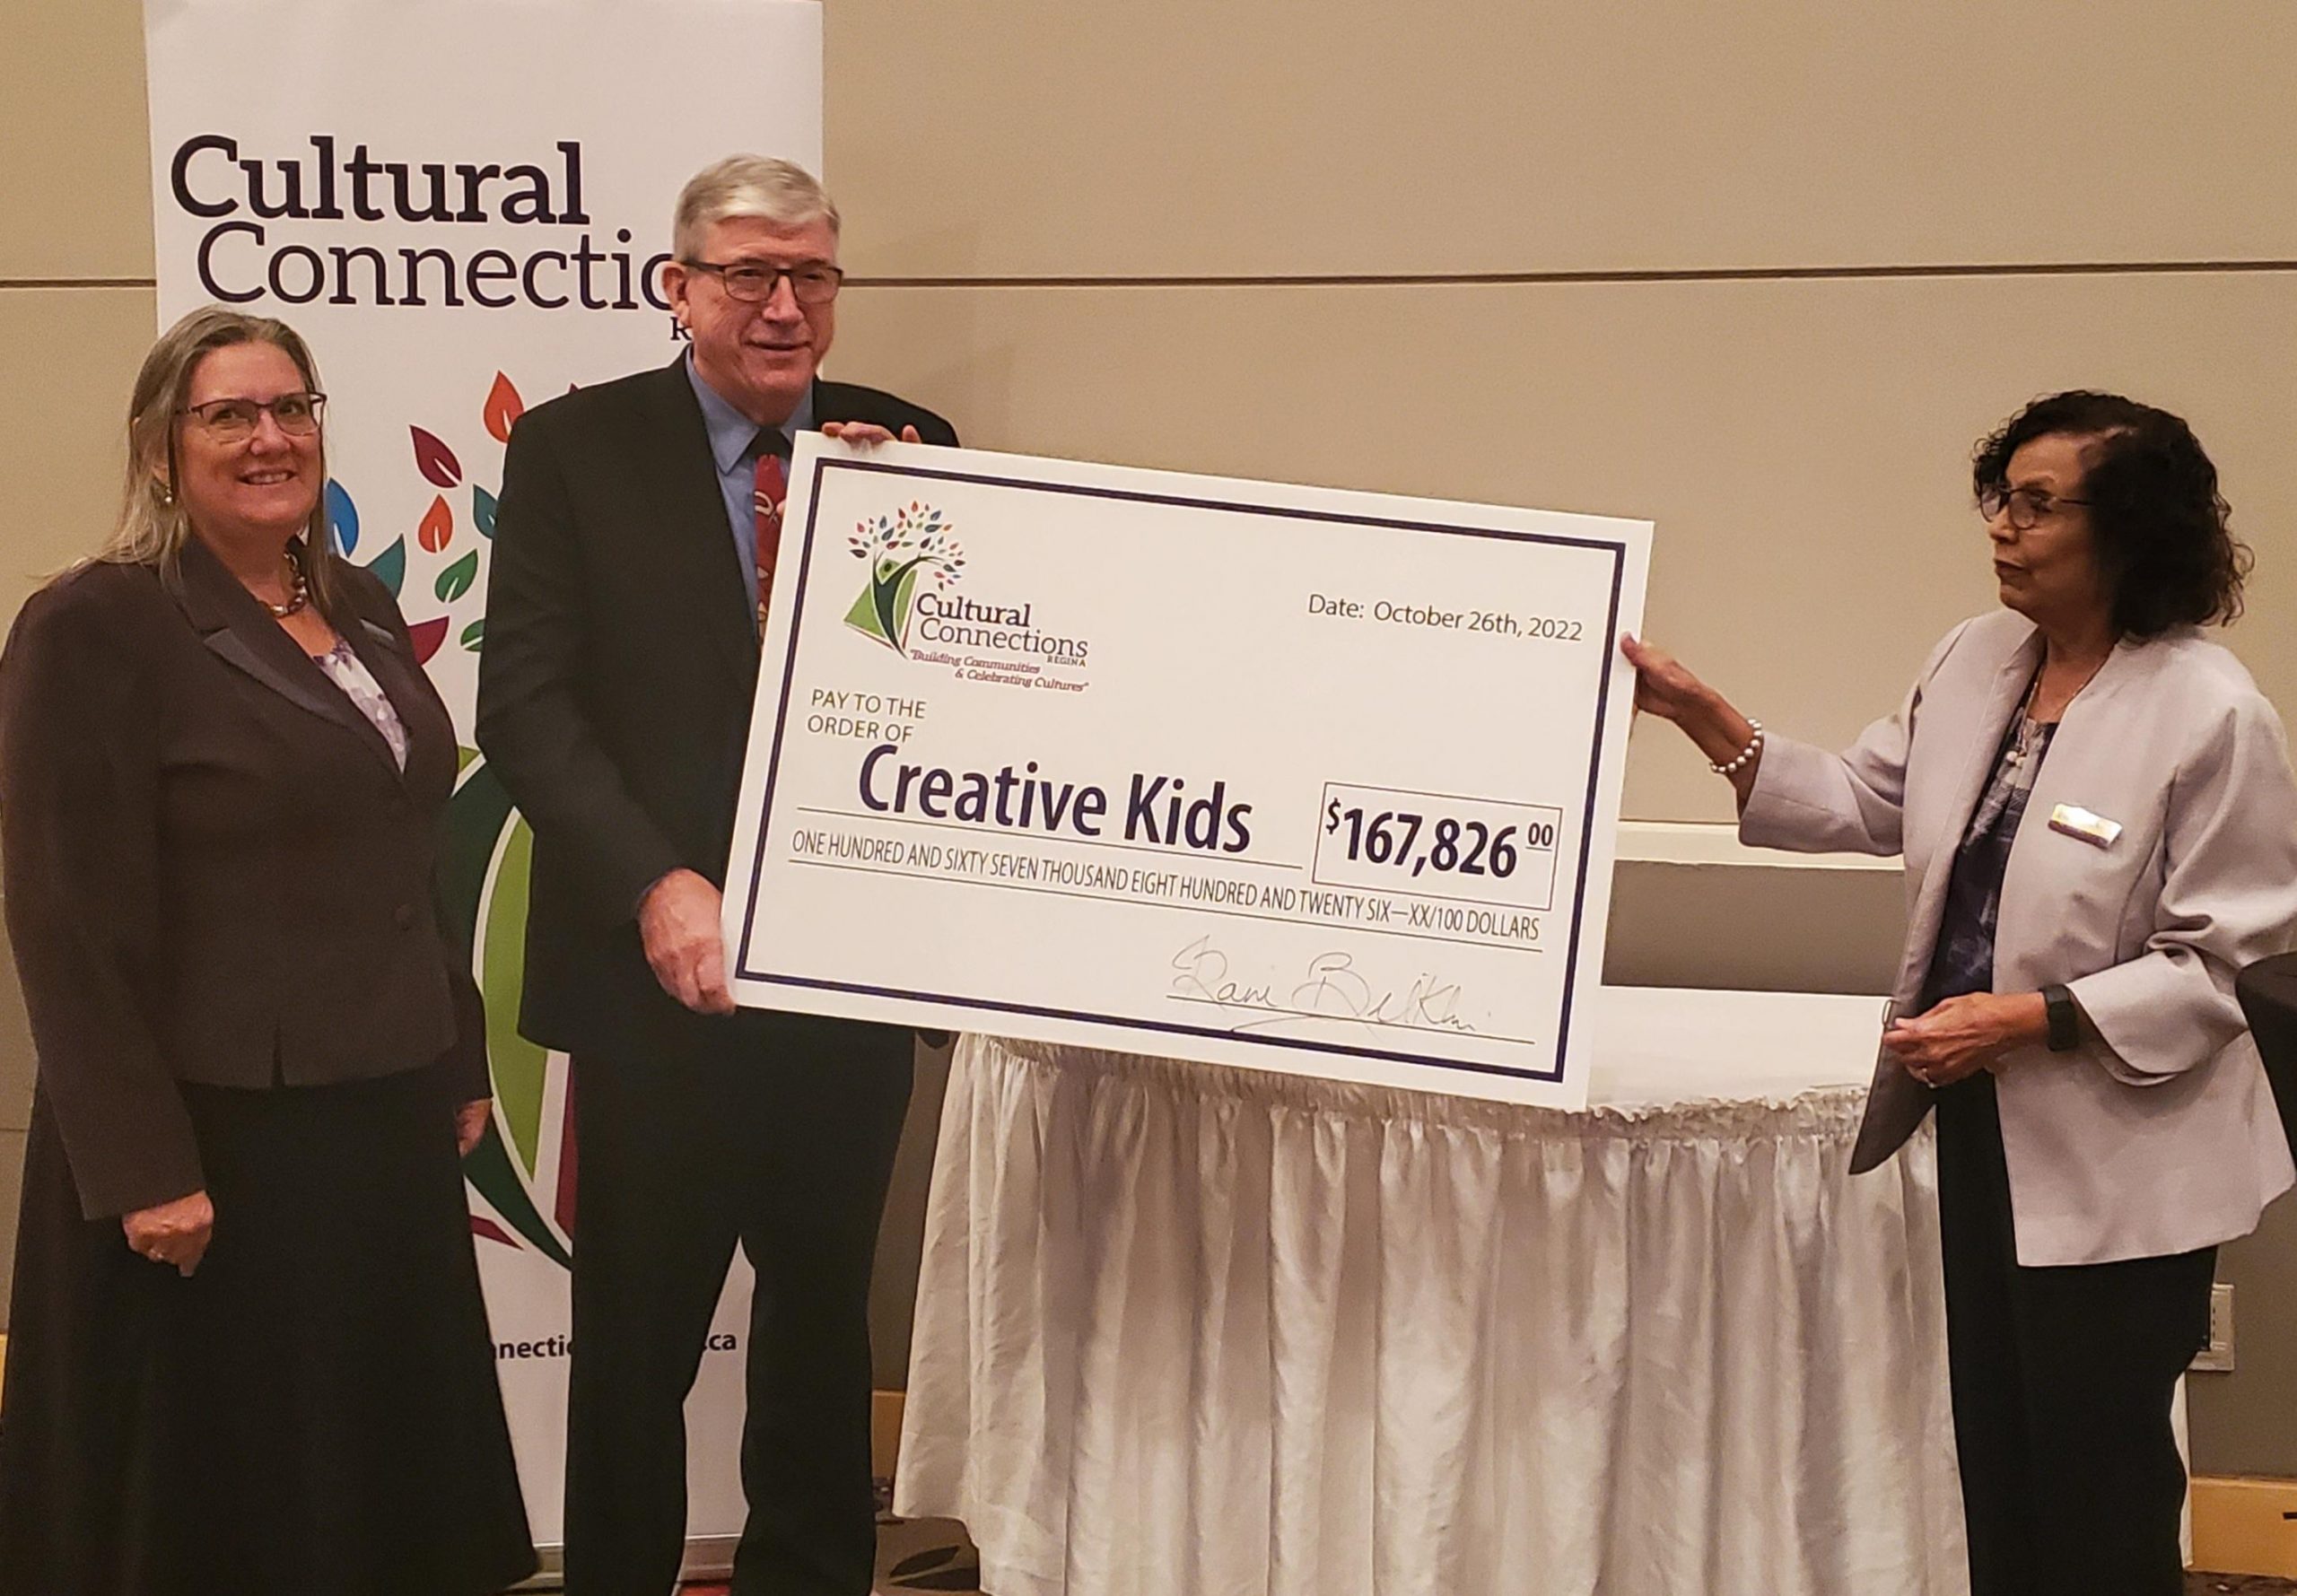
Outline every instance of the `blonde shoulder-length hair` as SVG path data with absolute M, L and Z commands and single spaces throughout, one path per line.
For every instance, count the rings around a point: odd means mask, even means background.
M 249 343 L 272 344 L 293 359 L 310 392 L 321 392 L 315 360 L 302 337 L 282 321 L 211 305 L 189 312 L 162 335 L 142 363 L 131 394 L 127 429 L 127 457 L 121 506 L 114 530 L 92 557 L 99 562 L 153 565 L 171 577 L 182 549 L 196 532 L 183 502 L 171 485 L 178 476 L 177 430 L 198 362 L 215 350 Z M 303 563 L 310 598 L 324 615 L 336 616 L 342 580 L 335 570 L 323 485 L 303 535 Z M 326 481 L 325 444 L 321 431 L 319 479 Z

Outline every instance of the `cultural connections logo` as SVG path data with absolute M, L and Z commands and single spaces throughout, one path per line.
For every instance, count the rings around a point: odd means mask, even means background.
M 848 541 L 851 554 L 868 563 L 868 578 L 844 618 L 845 626 L 913 662 L 948 668 L 964 680 L 1081 692 L 1090 644 L 1083 638 L 1052 633 L 1038 625 L 1034 601 L 964 596 L 948 591 L 964 578 L 967 561 L 944 510 L 917 501 L 859 522 Z
M 936 592 L 961 580 L 965 563 L 962 548 L 950 536 L 951 529 L 940 510 L 914 501 L 906 507 L 859 523 L 849 543 L 852 554 L 869 563 L 869 580 L 845 618 L 846 625 L 903 655 L 908 654 L 908 638 L 920 582 L 928 580 Z
M 518 1033 L 532 833 L 481 754 L 466 747 L 450 808 L 440 875 L 443 904 L 451 923 L 467 937 L 485 1007 L 494 1113 L 485 1138 L 463 1166 L 475 1200 L 471 1228 L 480 1239 L 570 1267 L 577 1165 L 573 1095 L 564 1060 Z M 525 406 L 515 384 L 498 370 L 478 406 L 472 432 L 448 427 L 437 417 L 406 427 L 419 511 L 411 532 L 378 547 L 371 504 L 365 528 L 354 493 L 338 480 L 327 483 L 326 505 L 333 542 L 343 556 L 372 572 L 407 610 L 409 637 L 418 661 L 429 667 L 450 638 L 469 654 L 483 651 L 484 556 L 495 533 L 496 493 L 466 467 L 465 458 L 496 458 Z M 426 588 L 438 613 L 422 614 L 414 600 Z

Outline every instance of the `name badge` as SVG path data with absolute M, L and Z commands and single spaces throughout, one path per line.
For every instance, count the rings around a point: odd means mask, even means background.
M 2121 824 L 2078 806 L 2060 804 L 2054 807 L 2048 822 L 2050 829 L 2102 849 L 2111 847 L 2124 830 Z

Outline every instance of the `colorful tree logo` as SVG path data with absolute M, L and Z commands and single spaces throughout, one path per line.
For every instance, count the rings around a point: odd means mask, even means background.
M 941 510 L 914 502 L 891 515 L 860 522 L 849 542 L 852 554 L 869 563 L 869 580 L 845 618 L 845 624 L 904 655 L 917 584 L 928 575 L 938 589 L 959 580 L 965 563 L 961 547 L 953 541 Z
M 482 1238 L 532 1251 L 564 1267 L 571 1265 L 577 1164 L 572 1088 L 562 1060 L 518 1033 L 532 840 L 531 831 L 482 756 L 468 752 L 451 804 L 441 878 L 447 912 L 469 937 L 486 1009 L 489 1060 L 495 1100 L 494 1118 L 485 1138 L 465 1163 L 466 1177 L 502 1223 L 475 1216 L 472 1228 Z M 553 1084 L 564 1088 L 554 1103 Z
M 445 910 L 457 929 L 467 934 L 487 1013 L 487 1042 L 496 1110 L 486 1136 L 465 1164 L 466 1179 L 500 1220 L 474 1213 L 472 1229 L 480 1237 L 571 1266 L 576 1157 L 572 1087 L 562 1060 L 518 1033 L 532 834 L 476 749 L 463 749 L 461 772 L 450 806 L 441 875 Z M 482 554 L 494 536 L 497 494 L 467 476 L 461 457 L 438 432 L 410 424 L 413 468 L 432 492 L 409 538 L 404 534 L 361 563 L 406 606 L 411 573 L 441 611 L 408 623 L 417 660 L 430 662 L 451 632 L 473 654 L 484 646 Z M 499 371 L 478 408 L 478 423 L 496 445 L 504 445 L 525 406 L 515 386 Z M 362 540 L 361 517 L 354 497 L 340 482 L 329 481 L 325 497 L 334 543 L 345 557 L 355 560 Z M 467 504 L 467 524 L 477 535 L 459 548 L 458 503 Z

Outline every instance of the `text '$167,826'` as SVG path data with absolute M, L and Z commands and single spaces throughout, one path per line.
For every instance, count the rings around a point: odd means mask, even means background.
M 1337 798 L 1325 805 L 1323 831 L 1328 836 L 1345 831 L 1348 859 L 1396 867 L 1416 878 L 1425 870 L 1504 879 L 1513 875 L 1519 864 L 1521 846 L 1550 850 L 1557 842 L 1553 822 L 1534 821 L 1492 829 L 1483 822 L 1392 810 L 1369 815 L 1361 807 L 1344 807 Z

